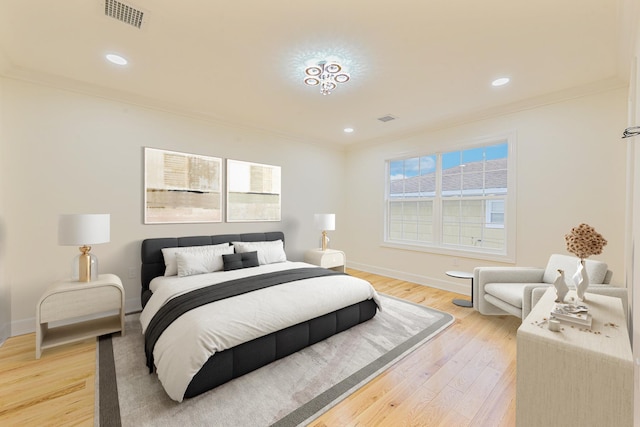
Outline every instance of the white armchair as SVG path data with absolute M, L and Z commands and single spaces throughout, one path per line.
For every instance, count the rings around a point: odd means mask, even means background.
M 553 285 L 559 268 L 564 270 L 567 283 L 572 289 L 571 277 L 575 274 L 578 264 L 578 258 L 566 255 L 552 254 L 546 268 L 516 267 L 478 267 L 474 269 L 473 289 L 474 297 L 474 308 L 482 314 L 489 315 L 500 315 L 509 314 L 523 319 L 527 316 L 546 288 Z M 626 311 L 628 296 L 627 289 L 609 285 L 613 273 L 607 267 L 607 263 L 591 260 L 587 260 L 585 264 L 590 283 L 587 292 L 618 297 L 622 299 Z M 540 288 L 541 291 L 533 291 Z

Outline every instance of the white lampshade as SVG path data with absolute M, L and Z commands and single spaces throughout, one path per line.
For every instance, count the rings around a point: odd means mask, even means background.
M 324 231 L 331 231 L 335 230 L 335 214 L 315 214 L 314 219 L 315 217 L 315 225 L 316 229 Z
M 327 231 L 335 230 L 335 214 L 314 214 L 314 220 L 316 229 L 322 230 L 321 248 L 324 252 L 327 248 L 329 239 L 327 235 Z
M 82 282 L 87 282 L 98 279 L 98 262 L 97 258 L 94 254 L 90 253 L 91 245 L 110 242 L 110 214 L 64 214 L 59 216 L 58 237 L 58 241 L 59 245 L 72 246 L 79 246 L 81 254 L 75 257 L 72 264 L 72 279 Z
M 110 241 L 110 214 L 64 214 L 59 216 L 58 237 L 58 244 L 68 246 L 90 245 L 95 244 L 106 243 Z

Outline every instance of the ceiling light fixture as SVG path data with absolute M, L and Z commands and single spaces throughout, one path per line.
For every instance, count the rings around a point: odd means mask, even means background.
M 323 95 L 327 95 L 331 94 L 331 91 L 336 88 L 338 83 L 346 83 L 350 78 L 349 74 L 348 74 L 342 70 L 342 66 L 336 62 L 332 62 L 321 61 L 317 65 L 313 65 L 306 68 L 305 71 L 306 76 L 304 80 L 304 83 L 310 86 L 320 86 L 320 91 Z
M 346 133 L 350 133 L 354 132 L 354 129 L 349 127 L 348 127 L 344 129 L 345 134 Z
M 510 82 L 510 78 L 506 77 L 502 77 L 504 78 L 499 78 L 495 80 L 492 82 L 492 86 L 496 87 L 505 85 Z
M 106 59 L 111 62 L 118 65 L 126 65 L 128 62 L 125 58 L 119 55 L 115 54 L 106 54 Z

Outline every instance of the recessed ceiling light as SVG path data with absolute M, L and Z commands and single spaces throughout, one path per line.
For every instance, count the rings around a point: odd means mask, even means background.
M 115 54 L 106 54 L 106 59 L 111 62 L 118 65 L 126 65 L 128 62 L 125 58 L 119 55 Z
M 349 127 L 348 127 L 344 129 L 345 134 L 346 133 L 350 133 L 354 132 L 354 129 Z
M 502 86 L 510 82 L 510 78 L 506 77 L 502 77 L 504 78 L 499 78 L 495 80 L 492 82 L 492 86 L 498 87 L 496 86 Z

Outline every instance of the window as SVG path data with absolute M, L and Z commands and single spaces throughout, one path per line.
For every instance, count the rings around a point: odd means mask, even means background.
M 509 156 L 509 140 L 503 140 L 489 144 L 461 150 L 395 159 L 387 161 L 386 218 L 385 240 L 387 244 L 439 250 L 463 250 L 500 256 L 509 255 L 510 243 L 509 226 L 513 221 L 508 218 L 510 197 L 509 178 L 513 171 Z
M 504 228 L 504 200 L 486 200 L 486 226 L 490 228 Z

